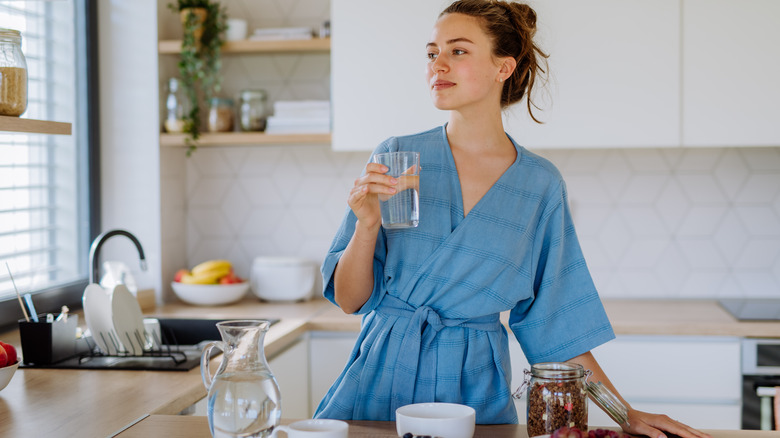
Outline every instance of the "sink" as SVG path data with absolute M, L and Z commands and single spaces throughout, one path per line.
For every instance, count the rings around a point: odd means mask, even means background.
M 229 319 L 211 319 L 189 318 L 157 318 L 159 321 L 162 340 L 162 344 L 175 345 L 193 345 L 198 344 L 204 341 L 221 340 L 220 333 L 215 324 Z M 271 325 L 278 323 L 280 319 L 252 318 L 245 319 L 261 319 L 269 321 Z M 233 320 L 242 318 L 230 318 Z

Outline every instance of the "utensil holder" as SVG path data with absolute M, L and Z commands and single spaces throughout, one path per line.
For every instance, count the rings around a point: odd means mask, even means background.
M 76 340 L 76 331 L 78 324 L 78 315 L 71 315 L 65 320 L 46 322 L 46 314 L 38 315 L 39 322 L 20 320 L 19 325 L 24 364 L 34 364 L 39 365 L 55 363 L 78 354 Z

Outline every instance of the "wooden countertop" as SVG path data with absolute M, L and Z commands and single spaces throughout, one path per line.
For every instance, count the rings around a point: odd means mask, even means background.
M 154 424 L 160 421 L 201 421 L 172 419 L 164 415 L 175 415 L 206 395 L 198 368 L 185 372 L 105 370 L 61 370 L 20 368 L 7 387 L 0 392 L 0 424 L 2 436 L 74 436 L 97 437 L 112 436 L 124 428 L 152 414 L 136 426 Z M 780 337 L 780 323 L 753 323 L 737 322 L 713 301 L 651 301 L 605 300 L 605 306 L 617 334 L 648 335 L 685 335 L 765 337 Z M 223 319 L 254 318 L 280 318 L 281 322 L 271 327 L 266 337 L 266 355 L 272 357 L 305 332 L 312 330 L 337 331 L 359 331 L 361 317 L 345 314 L 322 298 L 304 303 L 271 304 L 249 297 L 238 304 L 221 307 L 196 307 L 178 303 L 158 308 L 147 316 Z M 20 347 L 18 330 L 0 335 L 3 341 Z M 181 436 L 155 433 L 145 436 Z
M 144 419 L 137 424 L 118 435 L 118 438 L 143 438 L 154 437 L 179 438 L 211 438 L 206 417 L 153 415 Z M 394 422 L 370 421 L 349 421 L 349 438 L 398 438 Z M 529 438 L 525 425 L 476 425 L 474 438 Z M 752 438 L 777 437 L 779 432 L 767 431 L 738 431 L 706 430 L 714 438 Z M 284 424 L 291 421 L 283 421 Z

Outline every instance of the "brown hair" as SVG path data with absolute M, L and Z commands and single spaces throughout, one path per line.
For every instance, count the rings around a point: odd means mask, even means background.
M 538 74 L 545 75 L 546 61 L 547 55 L 532 41 L 536 31 L 536 13 L 531 7 L 525 4 L 496 0 L 457 0 L 441 12 L 440 17 L 450 13 L 458 13 L 482 19 L 483 29 L 493 42 L 493 54 L 497 57 L 512 57 L 518 62 L 515 71 L 504 83 L 501 99 L 501 107 L 505 108 L 521 100 L 525 96 L 527 100 L 527 105 L 531 118 L 538 123 L 542 123 L 533 115 L 532 106 L 539 109 L 532 101 L 530 94 Z

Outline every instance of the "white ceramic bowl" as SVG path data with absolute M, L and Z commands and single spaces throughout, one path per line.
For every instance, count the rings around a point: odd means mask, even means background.
M 249 288 L 249 282 L 245 282 L 233 284 L 217 284 L 213 285 L 195 284 L 187 284 L 176 282 L 171 283 L 173 289 L 177 297 L 189 304 L 206 306 L 211 305 L 224 305 L 236 302 L 243 298 Z
M 19 362 L 22 358 L 17 358 L 17 362 L 15 364 L 6 366 L 0 369 L 0 390 L 4 389 L 8 384 L 19 366 Z
M 397 432 L 400 437 L 405 434 L 437 436 L 448 438 L 472 438 L 475 430 L 475 410 L 469 406 L 450 403 L 418 403 L 400 407 L 396 411 L 396 422 Z
M 250 273 L 250 281 L 253 293 L 260 299 L 268 301 L 295 301 L 311 299 L 315 282 L 316 266 L 312 261 L 303 258 L 285 257 L 256 257 L 253 262 Z

